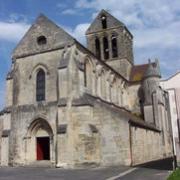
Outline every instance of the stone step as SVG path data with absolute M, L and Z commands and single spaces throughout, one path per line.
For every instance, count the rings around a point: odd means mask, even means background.
M 55 167 L 55 166 L 51 161 L 45 160 L 41 160 L 39 161 L 35 161 L 27 165 L 29 167 Z

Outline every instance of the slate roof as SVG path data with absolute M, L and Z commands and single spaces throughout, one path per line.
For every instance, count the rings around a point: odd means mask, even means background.
M 130 81 L 133 82 L 140 82 L 143 78 L 148 68 L 149 64 L 144 64 L 140 65 L 134 65 L 132 68 L 130 76 Z M 154 63 L 152 63 L 152 65 L 154 68 L 156 64 Z

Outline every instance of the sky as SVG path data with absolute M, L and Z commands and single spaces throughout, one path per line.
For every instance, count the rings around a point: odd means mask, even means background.
M 134 58 L 136 64 L 147 63 L 150 57 L 153 61 L 156 57 L 159 59 L 161 68 L 162 78 L 167 78 L 180 70 L 180 0 L 158 0 L 154 1 L 150 0 L 0 0 L 0 110 L 4 106 L 5 100 L 5 78 L 11 66 L 11 53 L 17 44 L 40 13 L 42 13 L 48 17 L 68 32 L 83 44 L 86 46 L 85 31 L 101 9 L 105 9 L 125 24 L 134 36 Z

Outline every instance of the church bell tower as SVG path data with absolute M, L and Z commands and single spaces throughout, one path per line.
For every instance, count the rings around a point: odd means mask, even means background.
M 134 63 L 133 56 L 133 37 L 132 35 L 123 23 L 121 22 L 104 10 L 102 10 L 89 27 L 86 32 L 87 44 L 88 49 L 98 58 L 104 61 L 109 65 L 116 71 L 127 79 L 129 79 L 130 72 L 132 67 Z

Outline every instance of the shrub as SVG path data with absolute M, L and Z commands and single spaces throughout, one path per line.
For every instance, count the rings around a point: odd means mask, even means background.
M 171 173 L 167 180 L 180 180 L 180 168 L 176 169 L 175 171 L 173 171 L 172 175 Z

